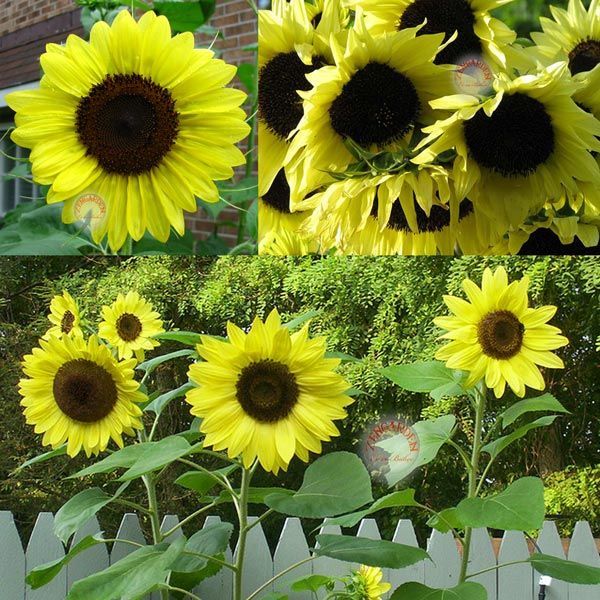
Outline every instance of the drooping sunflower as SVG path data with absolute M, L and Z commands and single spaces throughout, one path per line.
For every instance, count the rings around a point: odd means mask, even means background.
M 444 301 L 454 315 L 434 318 L 434 323 L 448 332 L 440 337 L 452 340 L 436 352 L 436 358 L 445 361 L 449 368 L 469 371 L 467 385 L 472 386 L 483 380 L 498 398 L 502 396 L 507 383 L 517 396 L 524 397 L 526 386 L 542 391 L 546 385 L 538 367 L 564 368 L 563 360 L 551 352 L 568 344 L 567 338 L 562 335 L 560 329 L 546 323 L 555 315 L 557 309 L 553 305 L 534 308 L 528 306 L 528 290 L 529 280 L 527 276 L 509 284 L 507 274 L 503 267 L 498 267 L 494 273 L 488 268 L 484 270 L 481 289 L 470 279 L 463 280 L 463 288 L 469 301 L 452 296 L 444 296 Z
M 152 304 L 143 298 L 135 291 L 129 291 L 127 295 L 119 294 L 112 306 L 102 306 L 103 321 L 99 325 L 99 336 L 107 341 L 117 349 L 119 358 L 131 358 L 135 352 L 137 359 L 142 361 L 145 350 L 151 350 L 161 343 L 151 337 L 164 332 L 162 321 L 159 314 L 153 310 Z
M 593 70 L 600 64 L 600 0 L 592 0 L 587 12 L 581 0 L 570 0 L 567 10 L 554 6 L 549 6 L 554 20 L 541 16 L 540 21 L 543 32 L 532 32 L 531 37 L 536 44 L 533 50 L 536 55 L 545 58 L 547 62 L 568 61 L 570 72 L 574 76 Z
M 20 380 L 19 387 L 27 423 L 35 426 L 35 433 L 44 433 L 42 443 L 57 448 L 67 441 L 67 454 L 73 457 L 83 450 L 89 456 L 105 450 L 111 438 L 119 447 L 123 447 L 123 434 L 134 435 L 134 430 L 141 429 L 141 410 L 138 404 L 147 398 L 139 389 L 139 383 L 134 380 L 134 360 L 117 362 L 107 347 L 100 343 L 97 337 L 93 336 L 86 342 L 80 337 L 52 337 L 48 340 L 40 340 L 40 348 L 34 348 L 32 354 L 24 356 L 23 369 L 27 377 Z
M 353 573 L 353 582 L 356 594 L 356 598 L 362 600 L 381 600 L 384 595 L 392 588 L 391 584 L 387 582 L 382 582 L 383 576 L 382 568 L 361 565 L 359 569 Z
M 213 181 L 229 179 L 233 173 L 233 167 L 244 163 L 244 156 L 234 144 L 250 132 L 241 105 L 247 96 L 241 90 L 223 87 L 235 76 L 236 67 L 213 58 L 213 51 L 194 48 L 194 35 L 188 32 L 172 37 L 168 20 L 149 11 L 138 22 L 125 10 L 118 14 L 111 26 L 104 22 L 95 23 L 91 31 L 89 43 L 72 34 L 64 46 L 49 44 L 40 59 L 44 73 L 39 89 L 7 94 L 7 102 L 16 113 L 16 127 L 11 136 L 17 144 L 31 149 L 32 175 L 38 183 L 51 186 L 46 201 L 50 203 L 65 201 L 63 220 L 69 224 L 80 219 L 77 200 L 92 195 L 99 198 L 106 208 L 106 218 L 90 220 L 93 237 L 97 243 L 108 233 L 109 246 L 115 251 L 122 246 L 128 234 L 138 241 L 146 230 L 163 243 L 169 238 L 171 226 L 182 236 L 185 230 L 183 211 L 197 211 L 196 196 L 207 202 L 216 202 L 220 196 Z
M 52 336 L 60 337 L 64 335 L 82 335 L 82 331 L 80 327 L 80 313 L 78 305 L 71 295 L 65 290 L 61 295 L 57 295 L 51 300 L 48 318 L 52 326 L 43 337 L 47 340 Z
M 289 248 L 292 255 L 305 254 L 309 252 L 309 245 L 302 242 L 300 231 L 311 211 L 303 211 L 291 212 L 290 205 L 290 189 L 283 169 L 281 169 L 265 194 L 259 198 L 258 215 L 259 239 L 259 254 L 273 254 L 275 250 L 273 243 L 276 239 L 284 237 L 297 240 L 297 247 Z M 281 239 L 277 246 L 277 248 L 281 245 Z
M 572 98 L 578 88 L 569 75 L 566 63 L 557 63 L 536 73 L 511 79 L 507 74 L 498 74 L 493 85 L 496 95 L 482 102 L 473 96 L 457 95 L 431 102 L 436 108 L 456 110 L 451 117 L 424 129 L 430 135 L 421 142 L 421 147 L 429 145 L 413 161 L 418 164 L 431 161 L 444 152 L 455 148 L 457 155 L 452 166 L 452 176 L 458 197 L 469 197 L 497 226 L 500 235 L 510 226 L 517 227 L 531 214 L 541 209 L 547 201 L 561 198 L 565 189 L 578 194 L 580 182 L 600 184 L 600 170 L 591 152 L 600 150 L 600 121 L 576 105 Z
M 329 44 L 329 36 L 341 33 L 349 16 L 348 10 L 343 7 L 341 0 L 322 1 L 311 5 L 302 0 L 274 0 L 272 10 L 259 10 L 259 85 L 258 102 L 259 142 L 259 196 L 265 195 L 282 168 L 291 133 L 297 126 L 303 114 L 302 100 L 298 94 L 298 90 L 309 90 L 312 86 L 306 78 L 307 74 L 325 64 L 333 64 L 333 59 Z
M 333 421 L 347 416 L 344 408 L 353 401 L 345 393 L 350 385 L 333 370 L 340 362 L 336 359 L 325 358 L 325 337 L 308 339 L 308 325 L 293 334 L 282 324 L 277 310 L 273 310 L 264 323 L 257 317 L 247 334 L 230 322 L 227 326 L 229 342 L 204 336 L 196 351 L 206 361 L 193 364 L 188 371 L 191 381 L 199 386 L 188 393 L 185 400 L 192 405 L 191 413 L 202 419 L 200 430 L 206 434 L 204 444 L 219 450 L 227 449 L 229 457 L 241 456 L 246 467 L 250 466 L 257 457 L 263 468 L 276 474 L 281 469 L 285 470 L 294 455 L 306 462 L 310 452 L 321 453 L 322 442 L 340 434 Z
M 330 172 L 343 172 L 355 159 L 345 143 L 350 140 L 364 149 L 382 151 L 406 146 L 416 128 L 434 121 L 436 113 L 430 109 L 429 102 L 451 90 L 451 70 L 432 63 L 443 39 L 442 34 L 417 37 L 417 27 L 378 37 L 371 35 L 359 11 L 353 28 L 349 31 L 345 46 L 332 37 L 332 45 L 336 66 L 326 66 L 306 76 L 313 87 L 309 92 L 299 92 L 304 99 L 304 115 L 292 140 L 285 160 L 286 172 L 291 190 L 291 205 L 293 209 L 317 188 L 332 181 Z
M 376 34 L 415 27 L 427 22 L 419 34 L 445 33 L 445 43 L 457 32 L 457 38 L 441 51 L 436 58 L 436 63 L 441 64 L 445 63 L 458 64 L 468 58 L 481 57 L 489 63 L 494 63 L 504 66 L 506 61 L 503 49 L 515 40 L 516 34 L 503 23 L 489 15 L 491 11 L 514 0 L 351 0 L 350 4 L 362 7 L 367 15 L 370 29 Z
M 468 200 L 458 203 L 445 169 L 434 164 L 415 171 L 405 171 L 399 174 L 385 174 L 348 179 L 332 184 L 323 192 L 314 196 L 318 202 L 305 228 L 320 241 L 322 252 L 335 248 L 342 254 L 383 255 L 406 254 L 410 255 L 439 254 L 452 255 L 460 247 L 464 254 L 482 254 L 493 242 L 491 230 L 484 216 L 476 213 L 474 205 Z

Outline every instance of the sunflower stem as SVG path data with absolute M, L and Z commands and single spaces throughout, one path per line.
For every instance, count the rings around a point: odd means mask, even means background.
M 239 534 L 235 567 L 234 600 L 242 600 L 243 567 L 244 563 L 246 542 L 248 531 L 248 497 L 251 479 L 253 472 L 252 468 L 248 469 L 244 467 L 242 473 L 242 479 L 240 488 L 238 513 L 239 525 Z
M 159 544 L 163 538 L 160 528 L 160 518 L 156 492 L 156 487 L 153 473 L 149 473 L 141 477 L 147 490 L 148 504 L 148 508 L 151 525 L 152 535 L 154 544 Z M 161 600 L 169 600 L 169 593 L 168 589 L 163 588 L 160 590 Z
M 468 499 L 477 497 L 479 487 L 478 483 L 479 465 L 481 453 L 483 425 L 486 405 L 486 388 L 483 382 L 476 389 L 477 396 L 475 406 L 475 426 L 472 450 L 471 466 L 468 471 L 469 479 Z M 472 528 L 466 526 L 464 540 L 459 583 L 464 583 L 467 578 L 467 572 L 470 554 L 472 535 Z

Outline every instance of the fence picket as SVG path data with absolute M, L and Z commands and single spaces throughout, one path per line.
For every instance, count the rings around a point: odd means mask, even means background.
M 520 564 L 501 568 L 498 572 L 498 595 L 497 600 L 533 600 L 533 571 L 529 564 Z M 523 533 L 516 531 L 506 531 L 502 539 L 498 559 L 499 565 L 511 562 L 528 559 L 530 553 Z
M 198 594 L 202 598 L 211 599 L 230 598 L 232 594 L 233 581 L 232 576 L 232 571 L 227 568 L 223 568 L 215 575 L 201 582 L 195 589 L 194 593 Z M 216 516 L 208 516 L 205 520 L 203 527 L 205 528 L 209 526 L 217 524 L 221 522 L 220 518 Z M 230 563 L 232 562 L 232 552 L 228 547 L 225 554 L 225 560 Z
M 36 567 L 51 561 L 62 558 L 65 554 L 63 544 L 54 534 L 54 515 L 49 512 L 39 513 L 28 543 L 26 553 L 26 568 L 27 572 Z M 64 600 L 67 589 L 67 583 L 66 572 L 63 570 L 47 585 L 35 590 L 27 586 L 25 590 L 25 600 Z
M 248 533 L 246 545 L 247 551 L 244 567 L 244 576 L 242 594 L 244 599 L 267 581 L 273 577 L 273 562 L 270 550 L 260 522 L 252 528 Z M 248 517 L 248 522 L 250 525 L 256 522 L 257 517 Z M 264 589 L 263 594 L 265 595 L 273 589 L 271 585 Z
M 73 558 L 73 560 L 66 566 L 68 590 L 78 580 L 109 567 L 109 559 L 107 549 L 105 544 L 98 544 L 86 550 Z M 70 547 L 74 546 L 86 536 L 97 534 L 100 530 L 99 524 L 95 516 L 88 521 L 74 534 Z
M 469 563 L 469 567 L 467 573 L 475 573 L 496 566 L 497 562 L 489 533 L 486 529 L 475 529 L 472 535 L 471 550 Z M 495 598 L 497 595 L 497 571 L 490 571 L 490 572 L 480 575 L 470 580 L 479 583 L 485 587 L 488 593 L 488 598 Z
M 404 583 L 414 581 L 424 584 L 425 578 L 425 561 L 421 562 L 403 569 L 390 569 L 388 573 L 389 581 L 392 585 L 392 591 Z M 397 543 L 414 547 L 419 547 L 418 543 L 412 522 L 408 520 L 403 519 L 398 521 L 398 523 L 392 541 Z
M 297 518 L 287 518 L 285 522 L 274 554 L 273 563 L 273 570 L 274 574 L 279 573 L 294 564 L 310 557 L 310 550 L 302 529 L 301 521 Z M 274 586 L 274 590 L 280 590 L 284 591 L 289 590 L 289 585 L 294 581 L 312 574 L 312 566 L 309 562 L 296 568 L 292 571 L 278 579 Z M 311 592 L 305 591 L 294 594 L 294 600 L 311 600 L 312 596 Z
M 2 593 L 12 600 L 23 600 L 25 588 L 24 580 L 25 574 L 25 556 L 20 538 L 14 522 L 13 515 L 7 511 L 0 511 L 0 580 L 2 587 Z
M 457 549 L 457 545 L 453 535 L 451 532 L 443 534 L 435 529 L 429 540 L 427 550 L 433 562 L 429 561 L 425 561 L 425 584 L 431 587 L 444 588 L 450 588 L 457 585 L 460 572 L 460 557 Z
M 554 522 L 546 521 L 538 537 L 537 543 L 542 553 L 564 559 L 565 555 L 561 539 Z M 553 580 L 552 585 L 546 590 L 546 600 L 569 600 L 569 595 L 568 584 L 557 580 Z M 537 593 L 540 574 L 536 572 L 534 576 L 534 593 Z M 572 599 L 579 600 L 579 596 Z
M 568 554 L 568 559 L 572 561 L 578 562 L 592 566 L 600 567 L 600 557 L 598 554 L 597 548 L 589 523 L 581 521 L 576 524 L 571 541 Z M 592 588 L 598 586 L 589 586 L 569 584 L 569 596 L 571 599 L 584 600 L 598 600 L 600 593 Z
M 63 544 L 54 534 L 52 513 L 40 513 L 25 552 L 11 513 L 0 510 L 0 575 L 2 600 L 63 600 L 68 590 L 76 580 L 106 568 L 136 549 L 131 545 L 114 543 L 110 556 L 105 545 L 97 545 L 80 554 L 48 585 L 36 591 L 29 589 L 24 582 L 25 573 L 34 566 L 54 560 L 64 554 Z M 272 558 L 261 524 L 252 527 L 248 537 L 244 598 L 276 574 L 293 564 L 310 556 L 310 549 L 299 518 L 288 518 L 285 523 Z M 384 569 L 384 578 L 392 584 L 392 591 L 406 581 L 419 581 L 433 587 L 452 587 L 457 584 L 460 565 L 460 554 L 453 536 L 434 531 L 428 541 L 428 551 L 434 562 L 425 561 L 401 570 Z M 537 600 L 539 575 L 527 564 L 517 564 L 473 578 L 486 586 L 489 600 Z M 301 566 L 280 579 L 275 586 L 269 585 L 259 597 L 274 590 L 289 591 L 290 582 L 312 573 L 344 578 L 357 566 L 326 557 L 318 557 L 312 562 Z M 568 553 L 569 560 L 600 567 L 600 556 L 588 522 L 580 522 L 576 526 Z M 232 597 L 233 577 L 231 570 L 224 568 L 216 575 L 200 583 L 193 592 L 204 600 L 226 600 Z M 497 564 L 492 543 L 487 530 L 474 530 L 469 573 L 483 570 Z M 546 593 L 546 600 L 600 600 L 600 586 L 576 586 L 555 580 Z M 501 564 L 522 560 L 529 556 L 530 550 L 522 532 L 506 531 L 501 543 L 497 563 Z M 537 541 L 541 552 L 564 558 L 563 543 L 553 522 L 546 522 Z M 122 518 L 116 538 L 146 544 L 138 516 L 129 512 Z M 407 520 L 399 520 L 393 538 L 394 542 L 412 546 L 419 546 L 412 523 Z M 374 539 L 381 539 L 375 519 L 364 519 L 359 525 L 356 536 Z M 97 518 L 93 518 L 73 536 L 71 547 L 87 535 L 98 533 L 99 529 Z M 165 532 L 179 523 L 176 515 L 165 515 L 160 529 Z M 341 528 L 324 522 L 320 533 L 341 534 Z M 218 517 L 208 516 L 203 527 L 220 522 Z M 294 593 L 294 600 L 310 600 L 310 594 Z M 172 540 L 181 535 L 181 529 L 177 529 L 167 540 Z M 228 562 L 232 562 L 232 553 L 228 547 L 225 557 Z M 250 517 L 250 523 L 256 522 L 256 517 Z

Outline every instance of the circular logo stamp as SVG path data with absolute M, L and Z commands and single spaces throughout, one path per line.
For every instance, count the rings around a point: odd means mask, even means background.
M 84 193 L 76 201 L 73 209 L 76 219 L 85 223 L 90 224 L 101 221 L 106 216 L 106 204 L 102 197 L 94 193 Z
M 493 74 L 491 69 L 487 63 L 479 56 L 468 56 L 459 60 L 456 71 L 454 71 L 454 76 L 456 88 L 459 92 L 477 96 L 486 94 L 491 90 L 493 78 Z
M 361 456 L 371 475 L 375 479 L 385 480 L 388 484 L 392 485 L 405 478 L 413 471 L 420 454 L 420 442 L 416 432 L 408 420 L 399 417 L 389 416 L 381 419 L 367 427 L 361 441 Z

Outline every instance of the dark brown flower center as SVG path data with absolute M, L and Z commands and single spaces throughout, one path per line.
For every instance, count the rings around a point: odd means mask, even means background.
M 329 112 L 332 129 L 344 139 L 349 138 L 361 146 L 384 145 L 401 138 L 411 129 L 420 113 L 421 107 L 419 97 L 414 85 L 410 79 L 388 65 L 375 62 L 371 62 L 356 72 L 344 86 L 340 94 L 332 103 Z
M 480 55 L 482 51 L 481 41 L 474 32 L 475 16 L 468 0 L 414 0 L 404 11 L 398 23 L 399 30 L 420 26 L 426 19 L 427 23 L 420 30 L 418 35 L 444 33 L 446 42 L 456 31 L 458 34 L 457 39 L 438 54 L 435 60 L 435 64 L 457 64 L 468 56 Z
M 236 386 L 236 395 L 238 401 L 246 413 L 257 421 L 268 423 L 274 423 L 287 417 L 299 399 L 299 389 L 295 377 L 286 365 L 269 359 L 265 359 L 250 364 L 241 371 Z
M 136 315 L 129 313 L 124 313 L 117 318 L 116 325 L 117 333 L 121 339 L 128 342 L 137 339 L 142 330 L 142 325 L 139 319 Z
M 280 213 L 287 214 L 291 214 L 290 207 L 290 188 L 283 169 L 281 169 L 275 178 L 267 193 L 262 196 L 262 200 L 269 206 Z
M 87 423 L 100 421 L 110 413 L 117 401 L 118 393 L 116 385 L 111 374 L 103 367 L 90 360 L 84 359 L 76 359 L 65 363 L 59 368 L 54 378 L 53 391 L 55 401 L 63 413 L 75 420 Z
M 180 117 L 175 109 L 175 102 L 168 90 L 137 74 L 125 75 L 107 75 L 103 82 L 94 86 L 86 97 L 82 98 L 77 109 L 76 129 L 81 142 L 87 149 L 88 155 L 95 157 L 105 171 L 125 175 L 132 175 L 144 173 L 159 165 L 171 149 L 177 137 Z
M 524 326 L 512 312 L 504 310 L 499 310 L 487 314 L 479 323 L 477 331 L 478 335 L 478 339 L 483 351 L 486 355 L 496 359 L 509 359 L 518 354 L 522 346 L 524 331 Z
M 295 51 L 277 55 L 261 68 L 259 75 L 259 88 L 258 92 L 259 108 L 259 117 L 271 132 L 284 141 L 298 125 L 303 115 L 302 99 L 297 92 L 310 90 L 312 86 L 305 76 L 326 64 L 323 58 L 318 56 L 314 57 L 311 65 L 305 65 Z
M 74 314 L 68 310 L 63 314 L 61 321 L 61 332 L 67 334 L 72 330 L 74 324 L 75 318 Z
M 569 54 L 569 65 L 572 75 L 593 70 L 600 62 L 600 41 L 588 39 L 578 44 Z
M 505 96 L 497 108 L 489 118 L 482 109 L 471 119 L 464 122 L 464 133 L 470 156 L 481 166 L 496 172 L 505 177 L 526 176 L 534 172 L 551 157 L 555 148 L 555 134 L 551 118 L 542 102 L 523 93 L 517 93 Z

